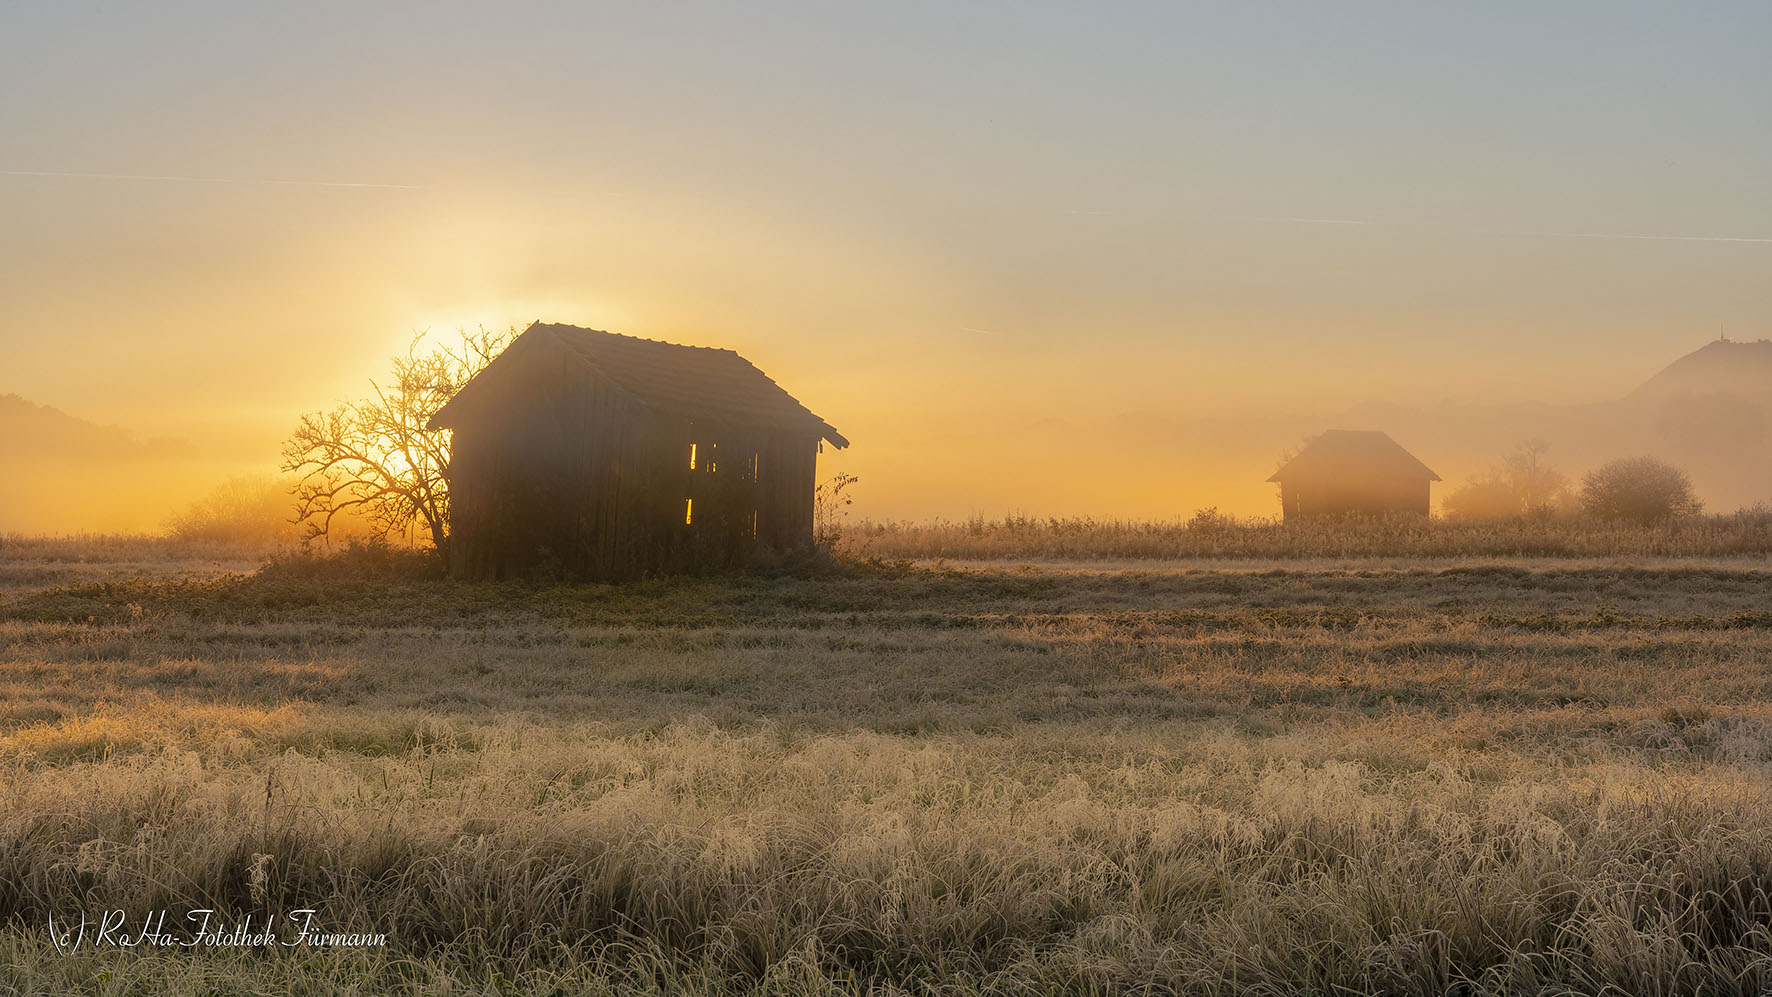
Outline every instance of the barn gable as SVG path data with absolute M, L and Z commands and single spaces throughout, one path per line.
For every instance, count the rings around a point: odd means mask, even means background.
M 1303 517 L 1402 514 L 1426 516 L 1429 512 L 1431 482 L 1441 480 L 1438 475 L 1381 431 L 1326 430 L 1266 480 L 1280 484 L 1283 514 L 1287 520 Z
M 1267 480 L 1272 483 L 1325 477 L 1396 478 L 1419 478 L 1432 482 L 1443 479 L 1381 430 L 1328 430 L 1313 440 Z

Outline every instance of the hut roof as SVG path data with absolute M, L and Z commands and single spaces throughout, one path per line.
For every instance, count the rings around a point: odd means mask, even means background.
M 1320 477 L 1357 477 L 1424 478 L 1430 481 L 1440 481 L 1440 477 L 1382 431 L 1368 430 L 1328 430 L 1318 436 L 1267 480 L 1273 482 Z
M 505 353 L 544 344 L 561 349 L 570 368 L 588 378 L 600 373 L 643 406 L 689 418 L 758 426 L 800 426 L 841 449 L 849 441 L 790 395 L 763 372 L 732 350 L 681 345 L 571 326 L 536 322 L 523 332 Z M 497 358 L 429 419 L 428 428 L 451 428 L 484 381 L 496 377 Z

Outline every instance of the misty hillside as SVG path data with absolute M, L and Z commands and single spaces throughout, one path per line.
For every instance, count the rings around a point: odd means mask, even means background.
M 1549 442 L 1548 461 L 1575 481 L 1609 460 L 1646 455 L 1664 459 L 1688 472 L 1708 511 L 1725 513 L 1757 503 L 1772 505 L 1772 342 L 1716 341 L 1678 358 L 1639 385 L 1619 384 L 1610 400 L 1452 401 L 1420 406 L 1375 399 L 1334 412 L 1230 412 L 1213 419 L 1176 419 L 1131 412 L 1097 424 L 1049 426 L 1019 450 L 999 446 L 1006 432 L 982 447 L 973 472 L 1016 480 L 1026 491 L 1061 489 L 1066 478 L 1119 482 L 1122 495 L 1157 494 L 1168 508 L 1142 508 L 1130 514 L 1175 515 L 1208 505 L 1241 514 L 1272 515 L 1279 512 L 1277 493 L 1266 481 L 1284 451 L 1323 429 L 1383 430 L 1445 479 L 1432 489 L 1434 503 L 1499 462 L 1517 445 L 1530 439 Z M 1047 459 L 1057 440 L 1068 456 L 1057 465 Z M 1100 504 L 1086 511 L 1111 516 L 1118 510 Z M 1043 468 L 1052 468 L 1048 479 L 1034 477 Z
M 1667 441 L 1699 456 L 1734 455 L 1765 449 L 1772 426 L 1772 341 L 1738 342 L 1719 340 L 1671 364 L 1632 393 L 1628 401 L 1653 413 L 1656 430 Z
M 175 458 L 192 456 L 194 449 L 184 442 L 158 439 L 142 441 L 121 427 L 99 424 L 73 416 L 53 407 L 34 403 L 16 394 L 0 395 L 0 458 L 54 458 L 73 461 L 96 460 Z
M 1383 430 L 1445 479 L 1432 490 L 1435 504 L 1528 439 L 1549 442 L 1548 460 L 1578 483 L 1583 474 L 1614 458 L 1660 456 L 1688 472 L 1709 512 L 1725 512 L 1772 500 L 1772 341 L 1734 342 L 1718 340 L 1675 359 L 1639 385 L 1620 384 L 1610 401 L 1450 402 L 1420 407 L 1376 400 L 1335 412 L 1228 412 L 1215 419 L 1185 419 L 1152 412 L 1105 414 L 1099 419 L 1044 419 L 1036 428 L 1007 424 L 982 427 L 965 467 L 930 466 L 923 475 L 901 474 L 890 484 L 902 491 L 924 493 L 940 515 L 967 510 L 1138 517 L 1181 516 L 1208 505 L 1240 515 L 1275 515 L 1280 510 L 1274 486 L 1266 481 L 1286 449 L 1327 428 Z M 170 516 L 232 475 L 263 472 L 274 465 L 274 453 L 254 463 L 205 453 L 183 442 L 141 439 L 123 428 L 97 424 L 13 395 L 0 396 L 0 532 L 160 529 Z
M 1417 454 L 1447 477 L 1440 497 L 1524 439 L 1549 440 L 1552 462 L 1577 477 L 1610 459 L 1642 455 L 1658 456 L 1687 471 L 1710 512 L 1725 512 L 1760 502 L 1772 503 L 1772 341 L 1741 342 L 1717 340 L 1679 358 L 1637 386 L 1621 391 L 1616 400 L 1589 404 L 1463 404 L 1413 411 L 1391 406 L 1362 406 L 1352 411 L 1378 428 L 1397 426 L 1401 438 L 1411 440 Z
M 1762 398 L 1772 394 L 1772 340 L 1738 341 L 1719 339 L 1675 361 L 1634 390 L 1629 397 L 1635 400 L 1659 400 L 1678 395 L 1736 395 L 1749 398 Z
M 195 447 L 183 441 L 139 438 L 122 427 L 98 424 L 11 394 L 0 396 L 0 532 L 59 533 L 158 530 L 168 517 L 223 475 L 199 461 Z

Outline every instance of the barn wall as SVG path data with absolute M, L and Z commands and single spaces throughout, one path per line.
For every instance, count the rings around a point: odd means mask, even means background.
M 803 435 L 712 423 L 695 423 L 690 426 L 689 441 L 696 445 L 697 465 L 688 475 L 687 497 L 694 500 L 687 561 L 702 566 L 740 562 L 755 548 L 794 549 L 809 546 L 812 534 L 812 510 L 817 440 Z
M 1299 505 L 1299 489 L 1296 484 L 1289 482 L 1282 482 L 1280 486 L 1283 520 L 1293 520 L 1298 518 L 1302 515 Z
M 696 466 L 686 474 L 686 495 L 694 502 L 692 522 L 685 524 L 684 540 L 676 561 L 683 567 L 731 564 L 744 558 L 757 541 L 753 525 L 761 502 L 757 471 L 760 464 L 761 439 L 753 429 L 706 421 L 686 423 L 687 440 L 695 445 Z M 679 459 L 685 461 L 688 446 L 679 446 Z
M 1410 514 L 1426 516 L 1430 510 L 1430 481 L 1422 478 L 1386 478 L 1355 480 L 1336 478 L 1308 478 L 1303 480 L 1289 479 L 1281 483 L 1282 508 L 1284 519 L 1324 516 Z
M 813 511 L 818 441 L 795 435 L 779 434 L 770 437 L 761 456 L 763 500 L 760 531 L 766 543 L 778 549 L 802 549 L 811 545 L 813 538 Z
M 554 574 L 608 580 L 739 563 L 756 547 L 795 548 L 810 544 L 817 441 L 806 437 L 658 415 L 600 377 L 588 378 L 565 358 L 538 352 L 526 357 L 520 371 L 503 379 L 502 398 L 479 398 L 474 415 L 455 429 L 452 464 L 452 571 L 464 578 L 507 578 Z M 696 447 L 696 467 L 690 467 L 690 444 Z
M 453 555 L 455 573 L 469 577 L 506 578 L 546 572 L 603 574 L 623 556 L 603 538 L 621 536 L 631 470 L 622 459 L 622 446 L 637 419 L 633 404 L 604 385 L 588 384 L 557 355 L 530 353 L 517 376 L 504 379 L 502 394 L 522 396 L 486 399 L 454 432 L 451 470 Z

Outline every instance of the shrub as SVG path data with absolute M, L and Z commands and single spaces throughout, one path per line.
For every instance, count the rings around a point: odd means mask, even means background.
M 1572 510 L 1573 500 L 1566 475 L 1543 460 L 1550 444 L 1541 440 L 1529 440 L 1519 444 L 1500 462 L 1453 491 L 1443 499 L 1442 508 L 1449 519 L 1484 520 L 1524 516 L 1547 518 Z
M 1502 519 L 1520 514 L 1520 501 L 1514 490 L 1506 481 L 1491 477 L 1471 479 L 1453 491 L 1442 500 L 1442 508 L 1447 518 L 1473 520 Z
M 1234 516 L 1222 513 L 1214 506 L 1196 510 L 1184 525 L 1184 530 L 1190 533 L 1201 534 L 1212 534 L 1223 533 L 1233 529 L 1238 525 Z
M 342 548 L 324 551 L 311 547 L 297 548 L 272 556 L 261 572 L 262 577 L 276 579 L 337 581 L 381 580 L 386 581 L 413 580 L 442 577 L 444 573 L 443 561 L 435 550 L 390 544 L 384 539 L 371 536 L 366 539 L 351 538 Z
M 1614 460 L 1584 477 L 1581 499 L 1584 511 L 1596 518 L 1650 524 L 1697 514 L 1702 507 L 1685 472 L 1652 456 Z
M 287 485 L 270 474 L 236 476 L 218 486 L 205 497 L 195 502 L 168 524 L 168 534 L 176 540 L 215 542 L 236 545 L 265 547 L 296 540 L 296 528 L 293 522 L 294 501 Z

